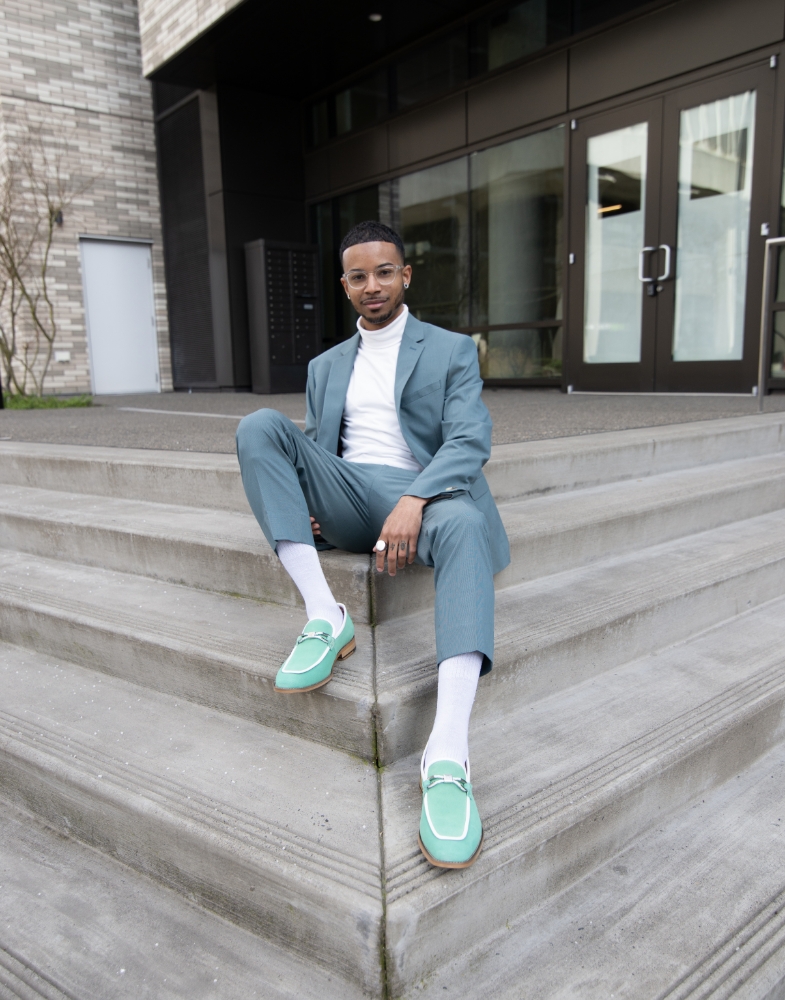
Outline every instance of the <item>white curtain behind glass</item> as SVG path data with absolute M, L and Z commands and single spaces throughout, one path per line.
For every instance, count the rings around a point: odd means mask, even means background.
M 641 315 L 642 285 L 638 277 L 639 252 L 644 245 L 644 226 L 648 124 L 640 123 L 620 130 L 589 138 L 587 145 L 587 176 L 584 361 L 588 363 L 635 363 L 641 360 Z
M 755 92 L 749 92 L 681 112 L 680 141 L 678 224 L 673 361 L 738 360 L 742 358 L 754 136 Z

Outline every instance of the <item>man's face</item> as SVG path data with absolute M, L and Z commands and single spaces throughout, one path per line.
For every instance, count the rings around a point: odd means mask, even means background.
M 384 242 L 368 242 L 349 247 L 343 254 L 344 272 L 361 271 L 367 273 L 367 283 L 361 289 L 355 289 L 342 277 L 341 282 L 352 304 L 363 320 L 363 325 L 368 328 L 383 326 L 396 317 L 402 306 L 404 298 L 404 285 L 411 282 L 411 266 L 407 265 L 396 272 L 393 282 L 388 285 L 381 285 L 375 277 L 375 269 L 384 265 L 399 265 L 404 264 L 395 244 Z

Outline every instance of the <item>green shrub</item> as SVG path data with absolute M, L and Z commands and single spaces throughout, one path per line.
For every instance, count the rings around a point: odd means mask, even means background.
M 47 396 L 27 396 L 4 393 L 3 398 L 5 408 L 18 410 L 84 407 L 91 406 L 93 401 L 91 395 L 80 395 L 67 397 Z

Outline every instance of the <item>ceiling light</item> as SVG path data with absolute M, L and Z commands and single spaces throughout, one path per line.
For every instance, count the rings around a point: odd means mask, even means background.
M 378 13 L 372 13 L 368 15 L 370 21 L 376 23 L 382 21 L 382 14 Z

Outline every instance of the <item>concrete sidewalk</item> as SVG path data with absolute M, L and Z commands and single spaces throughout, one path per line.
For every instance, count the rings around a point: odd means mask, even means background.
M 96 397 L 95 406 L 83 409 L 24 411 L 0 411 L 0 440 L 222 453 L 234 453 L 234 436 L 238 418 L 262 407 L 274 407 L 302 425 L 305 413 L 305 394 L 254 395 L 249 393 L 171 393 Z M 494 445 L 756 414 L 759 406 L 753 396 L 567 395 L 555 389 L 485 389 L 483 396 L 494 421 Z M 775 394 L 765 399 L 765 412 L 785 411 L 785 394 Z

